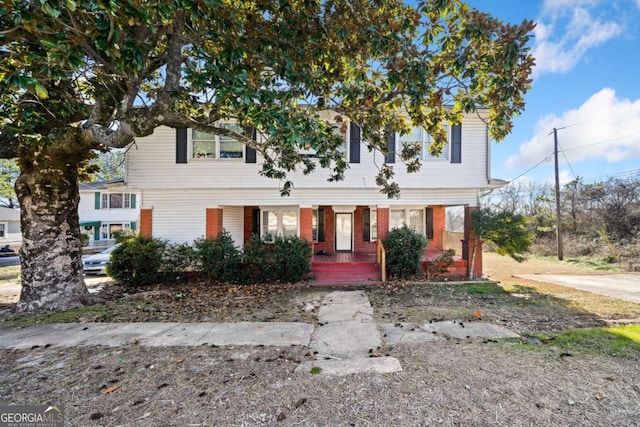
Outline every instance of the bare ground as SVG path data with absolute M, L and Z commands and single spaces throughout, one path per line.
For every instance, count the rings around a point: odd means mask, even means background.
M 466 426 L 508 425 L 513 426 L 640 426 L 640 357 L 621 358 L 583 353 L 567 353 L 553 345 L 533 346 L 514 341 L 449 341 L 420 344 L 401 344 L 384 350 L 400 361 L 404 372 L 386 375 L 355 375 L 343 377 L 292 373 L 299 362 L 311 357 L 306 348 L 235 347 L 155 348 L 132 346 L 117 348 L 40 348 L 0 351 L 0 404 L 64 404 L 69 426 L 169 426 L 210 425 L 221 426 L 296 425 L 415 426 L 421 425 Z M 525 332 L 556 330 L 604 324 L 611 321 L 640 316 L 640 306 L 561 287 L 515 280 L 512 274 L 570 272 L 585 274 L 585 270 L 544 260 L 511 265 L 509 259 L 486 254 L 485 272 L 501 285 L 479 283 L 465 289 L 453 284 L 421 285 L 401 283 L 367 290 L 378 321 L 424 321 L 441 318 L 482 318 Z M 115 285 L 107 290 L 107 303 L 90 311 L 79 311 L 71 316 L 70 321 L 185 320 L 198 321 L 281 320 L 314 321 L 314 313 L 303 310 L 308 302 L 318 301 L 327 290 L 285 286 L 252 289 L 240 287 L 213 288 L 194 284 L 178 288 L 160 289 L 150 288 L 129 296 Z

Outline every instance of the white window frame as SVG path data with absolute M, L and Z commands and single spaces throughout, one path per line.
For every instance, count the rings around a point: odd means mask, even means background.
M 111 192 L 103 192 L 101 195 L 101 209 L 131 209 L 131 193 Z M 122 194 L 122 207 L 111 207 L 111 195 Z
M 341 150 L 345 159 L 349 159 L 350 141 L 350 129 L 351 123 L 345 120 L 346 126 L 346 131 L 343 135 L 341 131 L 342 123 L 337 123 L 331 127 L 335 130 L 339 130 L 339 134 L 344 137 L 344 142 L 343 144 L 344 150 Z M 308 147 L 299 149 L 297 153 L 305 157 L 316 159 L 318 158 L 316 150 L 309 145 Z
M 120 222 L 104 223 L 104 221 L 101 225 L 100 234 L 101 240 L 109 240 L 114 239 L 111 232 L 111 226 L 115 225 L 119 225 L 122 227 L 122 231 L 126 232 L 130 230 L 130 222 Z
M 0 222 L 0 238 L 8 239 L 8 222 Z
M 372 241 L 377 241 L 377 208 L 370 208 L 369 211 L 369 240 Z
M 320 209 L 316 208 L 312 210 L 312 241 L 314 242 L 318 242 L 318 214 L 319 210 Z
M 284 212 L 295 212 L 296 218 L 296 230 L 295 235 L 299 237 L 300 221 L 300 213 L 298 207 L 265 207 L 260 209 L 260 234 L 264 240 L 272 239 L 278 236 L 284 236 L 284 229 L 283 216 Z M 266 212 L 272 212 L 276 214 L 276 222 L 277 222 L 275 235 L 266 231 L 264 225 L 264 216 Z
M 191 129 L 188 133 L 188 146 L 191 159 L 197 161 L 244 161 L 246 149 L 245 144 L 240 141 L 237 142 L 241 144 L 240 157 L 220 157 L 221 139 L 220 141 L 221 135 L 215 134 L 207 134 L 212 137 L 212 141 L 215 145 L 215 153 L 213 153 L 214 157 L 198 157 L 194 151 L 194 135 L 195 129 Z M 235 126 L 239 126 L 236 122 L 231 121 L 217 124 L 218 127 Z
M 392 212 L 396 211 L 403 211 L 403 225 L 406 225 L 423 235 L 426 236 L 426 211 L 424 207 L 398 207 L 390 209 L 390 218 L 389 216 L 390 223 L 390 228 L 397 228 L 391 224 Z M 420 225 L 420 229 L 416 230 L 410 225 L 411 213 L 413 211 L 421 211 L 422 219 Z
M 447 144 L 443 147 L 441 155 L 436 157 L 429 154 L 428 147 L 431 143 L 431 137 L 423 127 L 412 127 L 411 131 L 409 134 L 401 136 L 398 132 L 396 135 L 396 139 L 401 146 L 406 142 L 417 142 L 421 144 L 421 160 L 448 161 L 450 157 L 451 133 L 451 128 L 447 122 L 443 126 L 447 134 Z M 420 136 L 418 140 L 402 140 L 413 133 L 417 128 L 420 132 Z

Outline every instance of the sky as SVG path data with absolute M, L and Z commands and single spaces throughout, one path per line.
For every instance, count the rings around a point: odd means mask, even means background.
M 470 5 L 506 22 L 516 24 L 525 19 L 532 20 L 537 24 L 531 46 L 536 61 L 532 86 L 525 98 L 526 105 L 523 113 L 515 118 L 513 132 L 501 142 L 492 144 L 492 177 L 508 180 L 532 180 L 538 182 L 554 182 L 553 145 L 553 128 L 557 129 L 561 183 L 566 183 L 580 176 L 586 184 L 614 177 L 640 177 L 640 0 L 467 0 Z

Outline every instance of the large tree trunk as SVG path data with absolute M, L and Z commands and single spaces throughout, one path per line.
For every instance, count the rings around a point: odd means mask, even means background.
M 91 299 L 84 282 L 82 264 L 81 241 L 78 212 L 79 197 L 78 184 L 78 166 L 92 152 L 78 141 L 72 130 L 54 144 L 42 147 L 32 146 L 21 147 L 20 158 L 21 173 L 15 186 L 21 209 L 22 247 L 21 246 L 22 288 L 20 298 L 15 310 L 22 312 L 29 312 L 41 310 L 60 311 L 89 303 Z

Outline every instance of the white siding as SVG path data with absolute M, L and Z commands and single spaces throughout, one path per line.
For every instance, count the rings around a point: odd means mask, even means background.
M 160 127 L 149 137 L 139 138 L 127 153 L 127 185 L 132 188 L 147 190 L 152 189 L 271 189 L 278 190 L 278 182 L 259 175 L 260 164 L 248 164 L 240 159 L 191 159 L 185 164 L 176 164 L 176 130 L 164 127 Z M 405 165 L 399 162 L 395 164 L 396 180 L 402 189 L 443 189 L 482 188 L 487 187 L 487 137 L 486 126 L 476 115 L 468 115 L 462 125 L 462 164 L 453 164 L 446 160 L 425 160 L 420 172 L 407 174 Z M 376 188 L 375 179 L 378 168 L 384 161 L 382 154 L 377 152 L 370 153 L 364 145 L 361 148 L 361 163 L 349 165 L 344 181 L 332 183 L 327 182 L 328 172 L 320 168 L 310 175 L 305 176 L 301 173 L 291 173 L 289 177 L 295 185 L 294 193 L 303 189 L 333 189 Z M 279 198 L 276 190 L 274 197 Z
M 237 247 L 238 246 L 242 246 L 244 242 L 244 211 L 243 207 L 228 207 L 223 207 L 223 228 L 230 233 Z
M 86 190 L 80 191 L 80 198 L 78 211 L 80 222 L 88 222 L 99 221 L 107 223 L 116 223 L 139 222 L 139 208 L 141 201 L 140 192 L 133 192 L 129 190 L 123 189 L 119 190 L 101 191 L 108 193 L 131 193 L 136 194 L 136 207 L 133 209 L 129 208 L 113 209 L 95 209 L 95 190 Z

